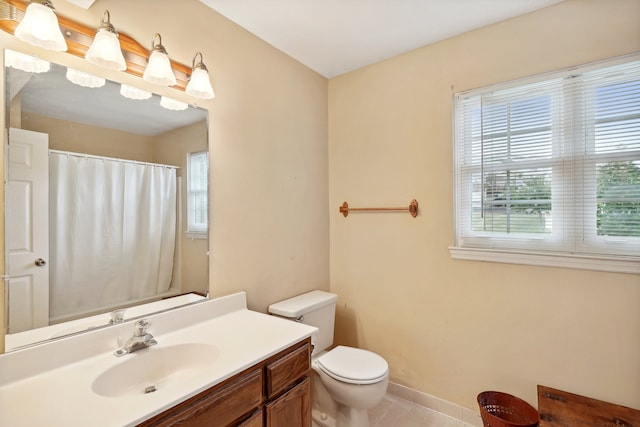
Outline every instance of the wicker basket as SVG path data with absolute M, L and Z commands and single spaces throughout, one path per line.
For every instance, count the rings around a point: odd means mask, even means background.
M 477 399 L 482 419 L 485 427 L 534 427 L 538 425 L 538 411 L 525 401 L 509 394 L 495 391 L 486 391 L 479 394 Z

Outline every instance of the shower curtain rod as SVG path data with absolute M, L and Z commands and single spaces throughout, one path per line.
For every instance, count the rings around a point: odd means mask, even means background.
M 50 155 L 52 153 L 64 155 L 71 156 L 101 160 L 108 160 L 123 163 L 129 163 L 141 165 L 148 166 L 162 167 L 170 169 L 180 169 L 180 167 L 176 166 L 145 162 L 140 161 L 117 158 L 107 157 L 67 151 L 56 150 L 50 149 L 49 151 Z

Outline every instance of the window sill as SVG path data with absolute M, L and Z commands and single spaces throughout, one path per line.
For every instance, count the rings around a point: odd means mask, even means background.
M 551 267 L 567 268 L 635 274 L 640 274 L 640 263 L 637 258 L 571 255 L 552 253 L 543 253 L 535 252 L 529 253 L 504 251 L 488 249 L 472 248 L 449 247 L 450 254 L 452 259 L 516 264 Z
M 185 237 L 189 239 L 207 239 L 208 237 L 208 233 L 187 232 L 186 232 L 184 233 L 184 237 Z

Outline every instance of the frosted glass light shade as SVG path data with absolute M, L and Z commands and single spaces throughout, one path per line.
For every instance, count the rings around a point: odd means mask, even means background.
M 120 45 L 118 38 L 116 34 L 105 29 L 99 29 L 97 32 L 93 42 L 86 53 L 84 58 L 90 63 L 109 69 L 121 71 L 127 70 L 126 64 Z
M 29 3 L 24 17 L 16 28 L 14 34 L 19 39 L 35 46 L 50 50 L 59 51 L 67 51 L 67 45 L 59 26 L 57 18 L 52 8 L 39 3 Z
M 197 98 L 204 99 L 211 99 L 215 97 L 215 95 L 210 81 L 208 72 L 203 68 L 195 68 L 193 71 L 185 91 L 187 95 Z
M 50 62 L 22 53 L 6 49 L 5 52 L 5 65 L 30 73 L 42 73 L 50 71 Z
M 157 50 L 151 52 L 148 63 L 143 74 L 143 80 L 156 84 L 168 86 L 173 86 L 177 82 L 171 66 L 170 61 L 166 53 Z
M 165 96 L 161 96 L 161 98 L 160 105 L 165 108 L 171 110 L 176 111 L 180 111 L 185 110 L 188 108 L 188 104 L 171 98 Z
M 129 85 L 121 84 L 120 93 L 124 97 L 135 100 L 144 100 L 148 99 L 152 97 L 152 93 Z
M 67 79 L 73 83 L 83 87 L 92 88 L 98 88 L 104 86 L 106 82 L 105 79 L 88 73 L 82 72 L 68 67 L 66 75 Z

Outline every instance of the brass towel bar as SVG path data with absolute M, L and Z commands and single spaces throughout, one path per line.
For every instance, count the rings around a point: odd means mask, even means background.
M 344 217 L 348 217 L 349 211 L 408 211 L 412 217 L 416 217 L 418 213 L 418 203 L 416 199 L 413 199 L 410 203 L 408 207 L 380 207 L 360 208 L 356 208 L 350 207 L 346 201 L 341 205 L 339 209 L 340 213 L 342 213 Z

